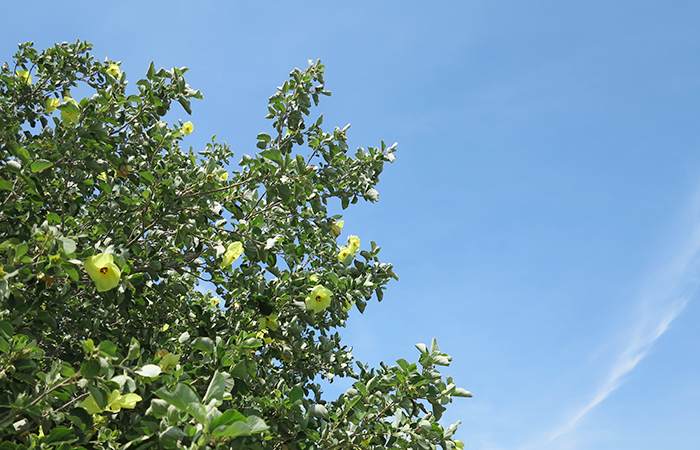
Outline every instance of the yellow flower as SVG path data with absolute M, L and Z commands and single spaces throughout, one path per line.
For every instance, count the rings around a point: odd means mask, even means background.
M 240 257 L 243 252 L 243 246 L 241 242 L 234 242 L 228 246 L 226 251 L 223 256 L 223 259 L 220 265 L 222 269 L 229 267 L 234 261 Z
M 194 128 L 194 127 L 191 121 L 187 121 L 189 122 L 184 123 L 182 128 L 182 132 L 184 135 L 188 135 L 193 132 Z
M 343 229 L 344 221 L 340 220 L 331 225 L 331 234 L 335 237 L 337 238 L 341 233 L 342 227 Z
M 352 235 L 348 237 L 348 245 L 353 255 L 359 250 L 360 246 L 360 240 L 358 236 Z
M 68 123 L 75 124 L 78 122 L 79 110 L 79 105 L 77 101 L 71 97 L 65 95 L 62 102 L 70 104 L 61 109 L 61 120 Z
M 318 276 L 315 274 L 314 274 L 309 277 L 310 282 L 311 281 L 314 282 L 318 282 Z
M 96 177 L 99 179 L 103 181 L 107 181 L 107 176 L 106 172 L 102 172 Z
M 106 408 L 104 410 L 99 407 L 94 399 L 93 394 L 87 397 L 78 405 L 86 410 L 89 414 L 96 414 L 106 410 L 112 412 L 119 412 L 122 408 L 127 409 L 134 409 L 137 402 L 143 400 L 138 394 L 130 393 L 122 395 L 120 393 L 116 388 L 109 396 Z
M 213 309 L 217 309 L 221 303 L 221 300 L 217 297 L 212 297 L 209 302 L 210 304 L 210 308 Z
M 107 408 L 108 411 L 115 412 L 119 412 L 122 408 L 127 409 L 134 409 L 137 402 L 141 401 L 143 399 L 138 394 L 132 393 L 128 393 L 120 396 L 118 390 L 114 390 L 113 393 L 114 395 L 115 391 L 118 395 L 112 402 L 112 395 L 110 395 L 110 403 Z
M 330 306 L 330 301 L 332 292 L 323 286 L 321 285 L 317 285 L 312 289 L 310 294 L 305 300 L 305 304 L 307 309 L 312 309 L 316 313 L 321 311 Z
M 166 323 L 166 324 L 163 325 L 160 329 L 161 332 L 165 332 L 166 331 L 170 328 L 170 325 Z
M 28 85 L 31 85 L 32 81 L 32 77 L 28 70 L 17 70 L 16 72 L 16 76 L 24 83 Z
M 114 288 L 119 284 L 121 272 L 119 268 L 114 262 L 112 254 L 105 253 L 101 253 L 90 257 L 83 263 L 86 271 L 90 277 L 95 283 L 98 292 L 102 292 L 110 290 Z
M 45 103 L 45 109 L 47 114 L 50 114 L 54 112 L 60 104 L 60 100 L 57 98 L 47 98 L 46 102 Z
M 121 77 L 121 73 L 120 69 L 118 65 L 114 63 L 113 63 L 107 68 L 106 72 L 110 75 L 117 79 Z
M 267 345 L 269 345 L 273 340 L 273 339 L 267 336 L 268 332 L 268 330 L 263 330 L 256 333 L 256 337 L 263 340 L 263 342 Z
M 268 329 L 275 331 L 279 328 L 278 319 L 278 313 L 273 313 L 259 320 L 259 327 L 260 331 Z
M 220 179 L 223 181 L 224 181 L 228 180 L 229 176 L 229 173 L 226 171 L 225 171 L 220 175 Z
M 353 255 L 353 253 L 349 247 L 348 246 L 345 246 L 341 247 L 338 253 L 338 260 L 341 262 L 345 261 L 345 259 L 349 256 Z

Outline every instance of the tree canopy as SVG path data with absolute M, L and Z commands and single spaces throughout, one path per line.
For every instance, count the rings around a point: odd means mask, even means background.
M 472 396 L 436 369 L 451 362 L 434 341 L 429 345 L 417 344 L 418 361 L 372 367 L 355 361 L 338 333 L 353 307 L 362 312 L 373 297 L 381 302 L 387 282 L 397 278 L 392 265 L 379 261 L 380 246 L 355 236 L 337 213 L 362 199 L 377 202 L 376 186 L 385 163 L 394 160 L 395 145 L 349 150 L 346 127 L 323 131 L 323 116 L 310 120 L 311 109 L 330 93 L 324 86 L 324 67 L 319 60 L 293 72 L 269 99 L 270 133 L 257 134 L 257 151 L 235 157 L 228 145 L 213 138 L 200 152 L 182 147 L 196 126 L 189 121 L 168 124 L 163 118 L 174 105 L 191 114 L 191 101 L 203 95 L 185 82 L 186 68 L 168 70 L 149 67 L 144 78 L 130 84 L 118 61 L 93 59 L 90 44 L 80 41 L 37 51 L 31 43 L 21 44 L 13 62 L 0 69 L 0 272 L 0 450 L 31 448 L 178 448 L 303 449 L 458 448 L 464 444 L 452 438 L 458 424 L 445 427 L 438 422 L 451 398 Z M 324 398 L 319 380 L 351 376 L 355 384 L 337 399 Z

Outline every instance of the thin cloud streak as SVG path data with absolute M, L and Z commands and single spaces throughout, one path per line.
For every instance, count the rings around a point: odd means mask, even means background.
M 661 321 L 657 321 L 655 329 L 645 336 L 640 336 L 632 340 L 626 350 L 621 354 L 610 373 L 606 381 L 592 400 L 586 405 L 565 425 L 554 432 L 549 439 L 549 443 L 574 429 L 582 418 L 596 406 L 604 400 L 624 383 L 624 377 L 633 370 L 648 353 L 657 339 L 667 330 L 669 325 L 680 313 L 687 303 L 687 298 L 674 303 L 670 309 L 664 313 Z M 646 323 L 641 327 L 647 329 L 651 324 Z M 649 318 L 650 321 L 656 318 Z
M 574 430 L 584 416 L 608 397 L 626 381 L 625 377 L 646 357 L 656 341 L 666 332 L 672 322 L 683 310 L 698 288 L 698 272 L 700 268 L 700 221 L 696 213 L 693 221 L 697 224 L 673 262 L 662 271 L 652 284 L 648 286 L 640 303 L 639 319 L 632 331 L 626 348 L 618 357 L 607 378 L 591 401 L 578 411 L 570 421 L 552 433 L 548 439 L 550 443 L 565 434 Z M 700 204 L 700 195 L 694 204 Z

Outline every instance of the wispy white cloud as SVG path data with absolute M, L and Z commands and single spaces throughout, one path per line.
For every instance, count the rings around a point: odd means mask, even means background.
M 664 267 L 643 289 L 635 324 L 625 338 L 627 342 L 618 356 L 604 381 L 598 389 L 594 397 L 574 414 L 572 418 L 549 434 L 547 441 L 551 443 L 566 434 L 574 430 L 589 412 L 608 397 L 625 382 L 627 375 L 647 356 L 657 339 L 664 334 L 672 322 L 682 311 L 697 289 L 700 269 L 700 220 L 699 216 L 700 194 L 695 203 L 693 222 L 696 224 L 688 237 L 683 243 L 671 263 Z
M 642 332 L 636 333 L 625 350 L 618 357 L 607 378 L 598 390 L 594 398 L 577 412 L 566 424 L 552 432 L 548 440 L 551 442 L 574 429 L 583 417 L 624 383 L 626 375 L 631 372 L 648 353 L 657 339 L 667 330 L 670 324 L 684 308 L 688 299 L 684 298 L 673 302 L 665 311 L 659 310 L 652 313 L 653 317 L 648 317 L 646 323 L 640 324 Z

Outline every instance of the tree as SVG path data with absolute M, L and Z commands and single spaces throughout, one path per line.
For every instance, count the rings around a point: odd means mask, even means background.
M 361 149 L 349 156 L 345 128 L 322 131 L 322 116 L 312 123 L 306 119 L 325 91 L 321 61 L 294 71 L 268 102 L 273 133 L 257 135 L 259 154 L 242 156 L 237 171 L 227 172 L 234 152 L 214 139 L 200 153 L 180 146 L 194 127 L 192 122 L 169 124 L 161 120 L 176 101 L 190 114 L 190 101 L 203 96 L 184 82 L 185 69 L 156 70 L 152 64 L 130 94 L 126 75 L 113 60 L 98 61 L 89 55 L 90 45 L 81 41 L 38 51 L 29 43 L 21 45 L 12 65 L 4 64 L 0 75 L 0 190 L 4 192 L 0 206 L 0 441 L 0 449 L 45 448 L 235 448 L 248 449 L 455 448 L 463 445 L 451 438 L 458 424 L 446 428 L 437 423 L 451 398 L 472 396 L 435 368 L 451 361 L 437 346 L 418 344 L 418 364 L 399 359 L 397 365 L 374 368 L 355 362 L 338 334 L 352 307 L 363 311 L 373 294 L 381 302 L 387 282 L 396 277 L 392 265 L 379 262 L 380 246 L 362 244 L 355 235 L 339 245 L 343 224 L 340 215 L 329 215 L 329 200 L 336 198 L 344 209 L 362 199 L 377 202 L 376 183 L 386 161 L 393 162 L 395 146 Z M 354 386 L 333 402 L 323 399 L 318 377 L 354 377 Z M 74 99 L 70 92 L 90 92 Z

